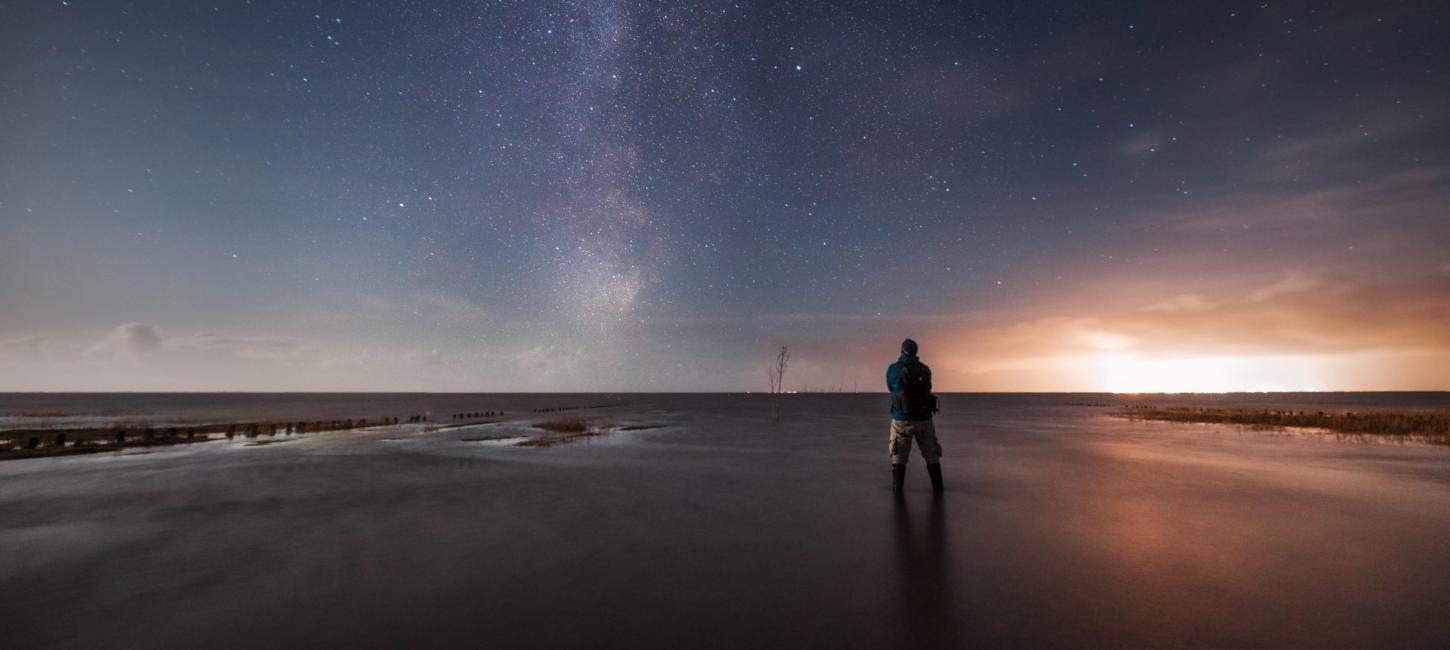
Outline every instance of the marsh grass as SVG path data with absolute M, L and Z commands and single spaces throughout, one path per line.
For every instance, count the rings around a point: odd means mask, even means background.
M 580 417 L 562 417 L 538 422 L 533 425 L 536 428 L 551 432 L 564 433 L 579 433 L 589 431 L 592 427 L 593 423 L 588 419 Z
M 619 430 L 610 426 L 607 420 L 578 417 L 563 417 L 534 423 L 532 427 L 555 434 L 532 437 L 515 444 L 521 447 L 537 447 L 544 448 L 581 441 L 590 438 L 609 434 Z
M 1346 411 L 1338 412 L 1287 410 L 1211 408 L 1193 407 L 1162 407 L 1131 405 L 1111 415 L 1132 420 L 1195 423 L 1228 424 L 1267 430 L 1297 429 L 1334 434 L 1342 439 L 1363 436 L 1450 446 L 1450 411 Z
M 335 420 L 283 421 L 263 421 L 182 425 L 136 422 L 105 426 L 35 429 L 16 429 L 0 431 L 0 460 L 93 453 L 131 448 L 206 442 L 223 438 L 230 439 L 240 435 L 250 439 L 365 428 L 371 424 L 384 424 L 386 420 L 340 419 Z M 33 438 L 40 443 L 33 447 L 28 444 Z

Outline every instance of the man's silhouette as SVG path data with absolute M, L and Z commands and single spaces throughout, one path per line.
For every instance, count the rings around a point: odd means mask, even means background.
M 916 440 L 926 464 L 934 491 L 943 491 L 940 461 L 942 449 L 935 432 L 933 414 L 937 411 L 936 398 L 932 393 L 930 368 L 918 358 L 918 344 L 908 337 L 901 345 L 901 355 L 897 361 L 889 366 L 886 373 L 887 386 L 892 396 L 889 452 L 892 464 L 893 490 L 902 492 L 906 468 L 913 440 Z

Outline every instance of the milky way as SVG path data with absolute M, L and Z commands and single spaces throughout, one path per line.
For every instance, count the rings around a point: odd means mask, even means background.
M 152 4 L 70 1 L 0 6 L 0 361 L 9 366 L 0 389 L 758 390 L 776 348 L 793 347 L 792 389 L 874 389 L 900 338 L 915 336 L 947 389 L 1092 390 L 1156 381 L 1154 374 L 1220 368 L 1214 388 L 1450 388 L 1450 344 L 1438 324 L 1450 317 L 1450 89 L 1444 31 L 1450 11 L 1440 4 L 1232 3 L 1198 7 L 1116 3 L 1071 7 L 1026 3 L 920 4 L 541 2 Z

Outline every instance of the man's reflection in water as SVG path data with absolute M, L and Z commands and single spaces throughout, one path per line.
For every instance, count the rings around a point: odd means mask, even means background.
M 947 527 L 944 496 L 937 492 L 926 506 L 928 513 L 925 521 L 920 520 L 919 512 L 923 506 L 919 501 L 915 506 L 918 512 L 917 520 L 913 520 L 911 499 L 899 494 L 895 499 L 900 611 L 899 626 L 903 646 L 918 648 L 950 647 L 953 615 Z

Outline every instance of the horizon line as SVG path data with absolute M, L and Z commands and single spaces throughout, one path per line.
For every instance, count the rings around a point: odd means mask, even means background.
M 134 391 L 112 390 L 73 390 L 51 391 L 41 390 L 21 391 L 0 391 L 0 395 L 214 395 L 222 394 L 265 395 L 485 395 L 617 395 L 831 395 L 862 394 L 885 395 L 889 391 L 788 391 L 777 393 L 762 391 L 494 391 L 413 391 L 304 390 L 300 391 L 226 390 L 150 390 Z M 1403 390 L 1381 389 L 1351 389 L 1347 390 L 1223 391 L 950 391 L 934 391 L 939 395 L 1097 395 L 1120 396 L 1188 395 L 1256 395 L 1281 394 L 1402 393 L 1450 393 L 1450 389 L 1425 389 Z

